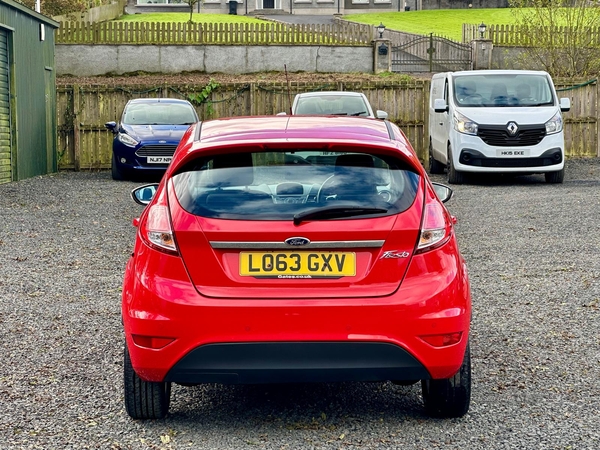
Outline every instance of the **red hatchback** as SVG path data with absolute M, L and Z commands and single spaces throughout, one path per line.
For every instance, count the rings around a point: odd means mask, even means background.
M 353 117 L 270 116 L 221 119 L 198 123 L 187 130 L 161 183 L 134 189 L 133 197 L 146 206 L 139 220 L 134 252 L 126 267 L 121 308 L 126 338 L 124 365 L 125 406 L 131 418 L 163 418 L 168 412 L 171 384 L 384 381 L 406 384 L 421 381 L 425 409 L 434 416 L 457 417 L 465 414 L 469 408 L 471 377 L 469 334 L 471 311 L 470 290 L 465 263 L 458 250 L 451 216 L 443 204 L 452 194 L 448 187 L 432 184 L 403 132 L 391 122 Z

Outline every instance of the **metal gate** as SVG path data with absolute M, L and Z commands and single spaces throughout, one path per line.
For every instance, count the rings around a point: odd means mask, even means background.
M 470 44 L 463 44 L 441 37 L 431 34 L 428 36 L 420 36 L 404 44 L 392 47 L 392 72 L 438 72 L 464 70 L 470 70 L 472 67 L 472 50 Z

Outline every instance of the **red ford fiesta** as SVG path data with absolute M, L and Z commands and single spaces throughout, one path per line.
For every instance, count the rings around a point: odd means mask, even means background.
M 221 119 L 197 123 L 187 130 L 160 185 L 146 185 L 133 191 L 134 200 L 147 205 L 139 219 L 135 248 L 125 270 L 122 305 L 126 343 L 124 353 L 125 408 L 133 419 L 163 418 L 168 412 L 171 384 L 366 381 L 390 381 L 405 384 L 421 381 L 425 408 L 432 416 L 461 417 L 469 408 L 471 381 L 469 331 L 471 312 L 470 290 L 465 263 L 458 250 L 452 218 L 443 204 L 452 194 L 445 186 L 432 184 L 404 134 L 392 122 L 351 117 L 270 116 Z

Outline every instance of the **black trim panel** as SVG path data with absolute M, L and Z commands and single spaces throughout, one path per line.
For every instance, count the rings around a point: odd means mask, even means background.
M 409 380 L 429 379 L 430 375 L 423 365 L 401 347 L 387 343 L 365 342 L 259 342 L 257 343 L 228 343 L 204 345 L 193 350 L 181 359 L 168 373 L 164 381 L 189 384 L 206 383 L 241 384 L 313 382 L 364 381 Z
M 497 168 L 517 168 L 540 167 L 551 166 L 559 164 L 563 161 L 562 153 L 560 148 L 555 148 L 546 151 L 538 157 L 533 157 L 495 158 L 487 157 L 477 150 L 469 149 L 463 149 L 458 160 L 462 164 L 470 166 Z

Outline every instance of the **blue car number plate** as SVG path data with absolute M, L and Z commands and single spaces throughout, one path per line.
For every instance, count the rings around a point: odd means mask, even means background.
M 150 164 L 167 164 L 171 163 L 172 157 L 154 157 L 150 156 L 148 157 L 147 158 L 147 162 Z

